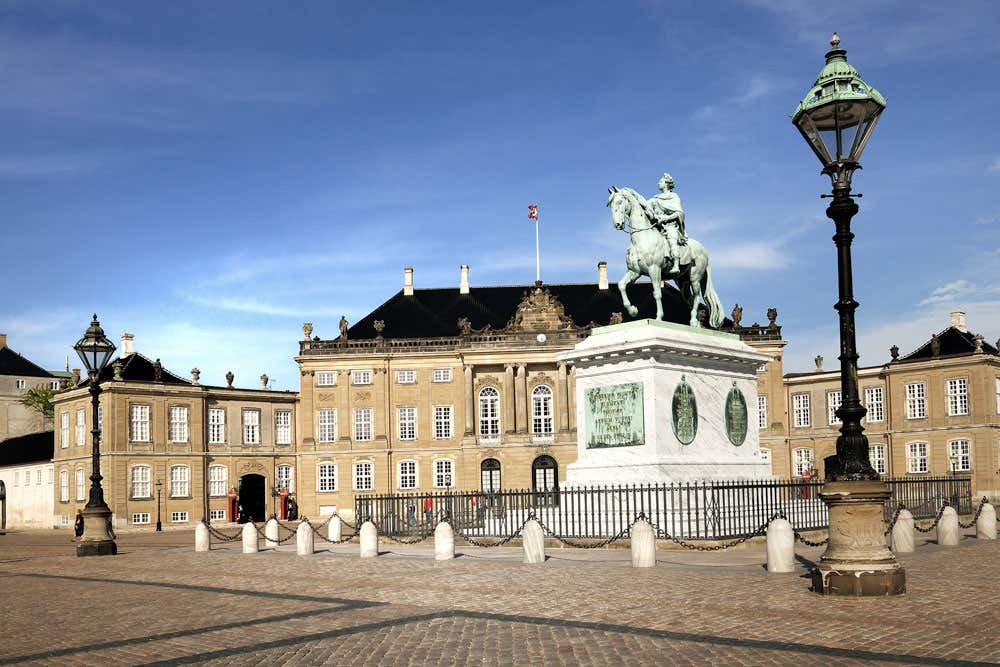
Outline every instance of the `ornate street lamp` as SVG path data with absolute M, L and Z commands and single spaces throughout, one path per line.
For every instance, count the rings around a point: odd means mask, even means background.
M 860 167 L 860 157 L 886 104 L 885 97 L 864 81 L 849 63 L 835 32 L 824 66 L 811 89 L 795 110 L 792 120 L 823 165 L 822 172 L 830 177 L 833 187 L 832 200 L 825 214 L 835 222 L 834 240 L 838 253 L 839 300 L 835 306 L 840 318 L 840 354 L 842 402 L 836 414 L 843 421 L 835 455 L 825 458 L 826 481 L 820 495 L 829 508 L 829 545 L 813 575 L 813 588 L 819 593 L 862 596 L 899 594 L 905 591 L 905 573 L 885 544 L 883 506 L 892 493 L 869 463 L 868 441 L 860 422 L 867 413 L 858 396 L 856 339 L 854 312 L 859 305 L 853 294 L 851 244 L 854 236 L 850 229 L 851 218 L 860 210 L 851 195 L 851 177 Z
M 161 497 L 162 481 L 158 478 L 156 482 L 157 498 L 157 518 L 155 531 L 162 532 L 161 513 Z
M 92 437 L 93 441 L 91 485 L 88 502 L 82 512 L 84 523 L 84 532 L 77 545 L 77 556 L 113 555 L 117 553 L 117 546 L 109 531 L 111 512 L 105 501 L 101 484 L 102 476 L 100 470 L 100 441 L 101 433 L 98 427 L 100 376 L 116 347 L 105 336 L 95 313 L 93 319 L 83 337 L 74 346 L 88 372 L 89 390 L 92 400 Z

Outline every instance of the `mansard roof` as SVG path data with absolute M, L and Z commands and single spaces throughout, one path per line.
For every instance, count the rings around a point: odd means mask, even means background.
M 136 352 L 118 359 L 122 362 L 121 376 L 122 380 L 128 382 L 156 382 L 155 363 L 151 361 L 142 354 Z M 159 381 L 164 384 L 179 385 L 192 385 L 190 381 L 177 376 L 164 368 L 161 368 L 161 376 Z M 113 360 L 103 370 L 100 375 L 99 382 L 111 381 L 114 377 Z M 89 378 L 85 378 L 78 386 L 85 386 L 89 382 Z
M 40 367 L 5 345 L 0 347 L 0 375 L 49 378 L 53 377 L 52 373 Z
M 0 466 L 18 465 L 38 462 L 51 461 L 54 453 L 54 432 L 50 430 L 9 438 L 0 442 Z
M 950 326 L 936 335 L 939 346 L 935 354 L 934 336 L 913 352 L 900 358 L 899 362 L 917 361 L 943 357 L 975 354 L 976 342 L 976 335 L 968 331 L 963 331 L 954 326 Z M 994 355 L 998 354 L 997 348 L 983 340 L 982 345 L 982 353 Z
M 460 335 L 459 320 L 466 319 L 473 330 L 501 330 L 513 322 L 523 301 L 536 289 L 534 285 L 471 287 L 468 294 L 463 294 L 455 287 L 414 289 L 413 295 L 405 295 L 402 290 L 350 327 L 348 333 L 348 340 L 375 339 L 378 334 L 374 327 L 377 321 L 384 322 L 383 337 L 396 339 L 446 337 Z M 616 286 L 612 284 L 608 289 L 600 289 L 596 283 L 586 283 L 541 285 L 563 306 L 567 324 L 582 328 L 594 325 L 601 326 L 609 324 L 614 313 L 620 313 L 625 321 L 655 317 L 655 307 L 651 282 L 638 282 L 626 288 L 630 300 L 640 311 L 634 319 L 626 312 Z M 689 320 L 689 312 L 678 290 L 668 283 L 661 292 L 666 321 L 687 324 Z M 727 319 L 723 327 L 732 325 Z

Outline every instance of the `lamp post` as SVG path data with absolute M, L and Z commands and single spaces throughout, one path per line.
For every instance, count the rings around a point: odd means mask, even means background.
M 156 482 L 157 498 L 157 511 L 156 532 L 162 532 L 161 513 L 161 499 L 162 481 L 158 478 Z
M 100 384 L 100 376 L 115 349 L 114 345 L 105 336 L 95 313 L 93 319 L 85 334 L 74 346 L 88 372 L 89 384 L 92 406 L 92 465 L 91 484 L 88 502 L 83 511 L 84 531 L 77 545 L 77 556 L 88 556 L 116 555 L 117 546 L 109 531 L 111 516 L 111 512 L 105 501 L 101 484 L 102 478 L 100 470 L 100 443 L 101 433 L 98 427 Z
M 854 236 L 850 228 L 851 220 L 859 209 L 851 192 L 852 175 L 861 167 L 859 159 L 886 104 L 885 97 L 865 82 L 849 63 L 836 32 L 831 39 L 831 50 L 826 53 L 826 63 L 810 90 L 795 111 L 792 120 L 823 165 L 822 172 L 832 180 L 832 200 L 825 213 L 835 224 L 834 242 L 837 249 L 839 297 L 834 307 L 839 313 L 842 404 L 836 413 L 842 422 L 835 455 L 825 458 L 826 481 L 819 495 L 829 508 L 829 543 L 819 565 L 813 572 L 813 589 L 822 594 L 867 596 L 899 594 L 905 592 L 905 573 L 885 544 L 883 506 L 892 493 L 869 463 L 868 441 L 861 423 L 866 411 L 859 398 L 854 313 L 859 304 L 854 298 L 851 247 Z

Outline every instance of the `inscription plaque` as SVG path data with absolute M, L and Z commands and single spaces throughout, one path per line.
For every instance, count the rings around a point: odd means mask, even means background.
M 698 419 L 697 405 L 694 393 L 690 386 L 686 383 L 686 378 L 682 375 L 681 381 L 676 388 L 672 400 L 672 425 L 674 433 L 681 444 L 688 445 L 695 439 L 697 433 Z
M 747 433 L 748 412 L 745 397 L 733 381 L 733 386 L 727 395 L 725 407 L 725 424 L 727 435 L 732 444 L 736 446 L 742 445 L 745 440 Z
M 586 447 L 590 449 L 616 447 L 640 446 L 644 444 L 643 383 L 628 383 L 623 384 L 589 388 L 586 393 L 586 422 L 587 442 Z

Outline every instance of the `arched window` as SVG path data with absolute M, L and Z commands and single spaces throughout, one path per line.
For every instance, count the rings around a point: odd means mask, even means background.
M 492 387 L 485 387 L 479 391 L 479 435 L 481 439 L 498 440 L 500 435 L 500 398 L 498 390 Z
M 285 489 L 290 493 L 294 493 L 294 478 L 292 465 L 286 464 L 282 464 L 277 466 L 276 470 L 277 486 L 279 490 L 283 488 Z
M 532 487 L 535 494 L 535 502 L 540 505 L 558 505 L 558 467 L 554 457 L 543 455 L 536 458 L 532 464 Z
M 317 469 L 317 491 L 322 492 L 335 492 L 337 489 L 337 467 L 334 463 L 328 462 L 323 462 L 318 464 Z
M 150 467 L 147 465 L 137 465 L 132 467 L 130 476 L 131 482 L 131 494 L 132 498 L 151 498 L 150 475 Z
M 488 458 L 481 461 L 481 489 L 483 493 L 495 493 L 501 490 L 501 464 L 496 458 Z
M 76 500 L 81 501 L 85 500 L 85 474 L 83 468 L 77 468 L 76 473 Z
M 209 495 L 213 497 L 222 497 L 227 495 L 228 479 L 228 470 L 226 466 L 220 465 L 211 465 L 209 468 Z
M 553 398 L 552 389 L 546 385 L 538 385 L 532 391 L 531 399 L 532 409 L 532 434 L 537 437 L 551 437 L 553 433 Z
M 69 502 L 69 472 L 63 469 L 60 473 L 60 502 Z
M 178 465 L 170 467 L 170 497 L 186 497 L 190 496 L 190 467 L 182 465 Z

